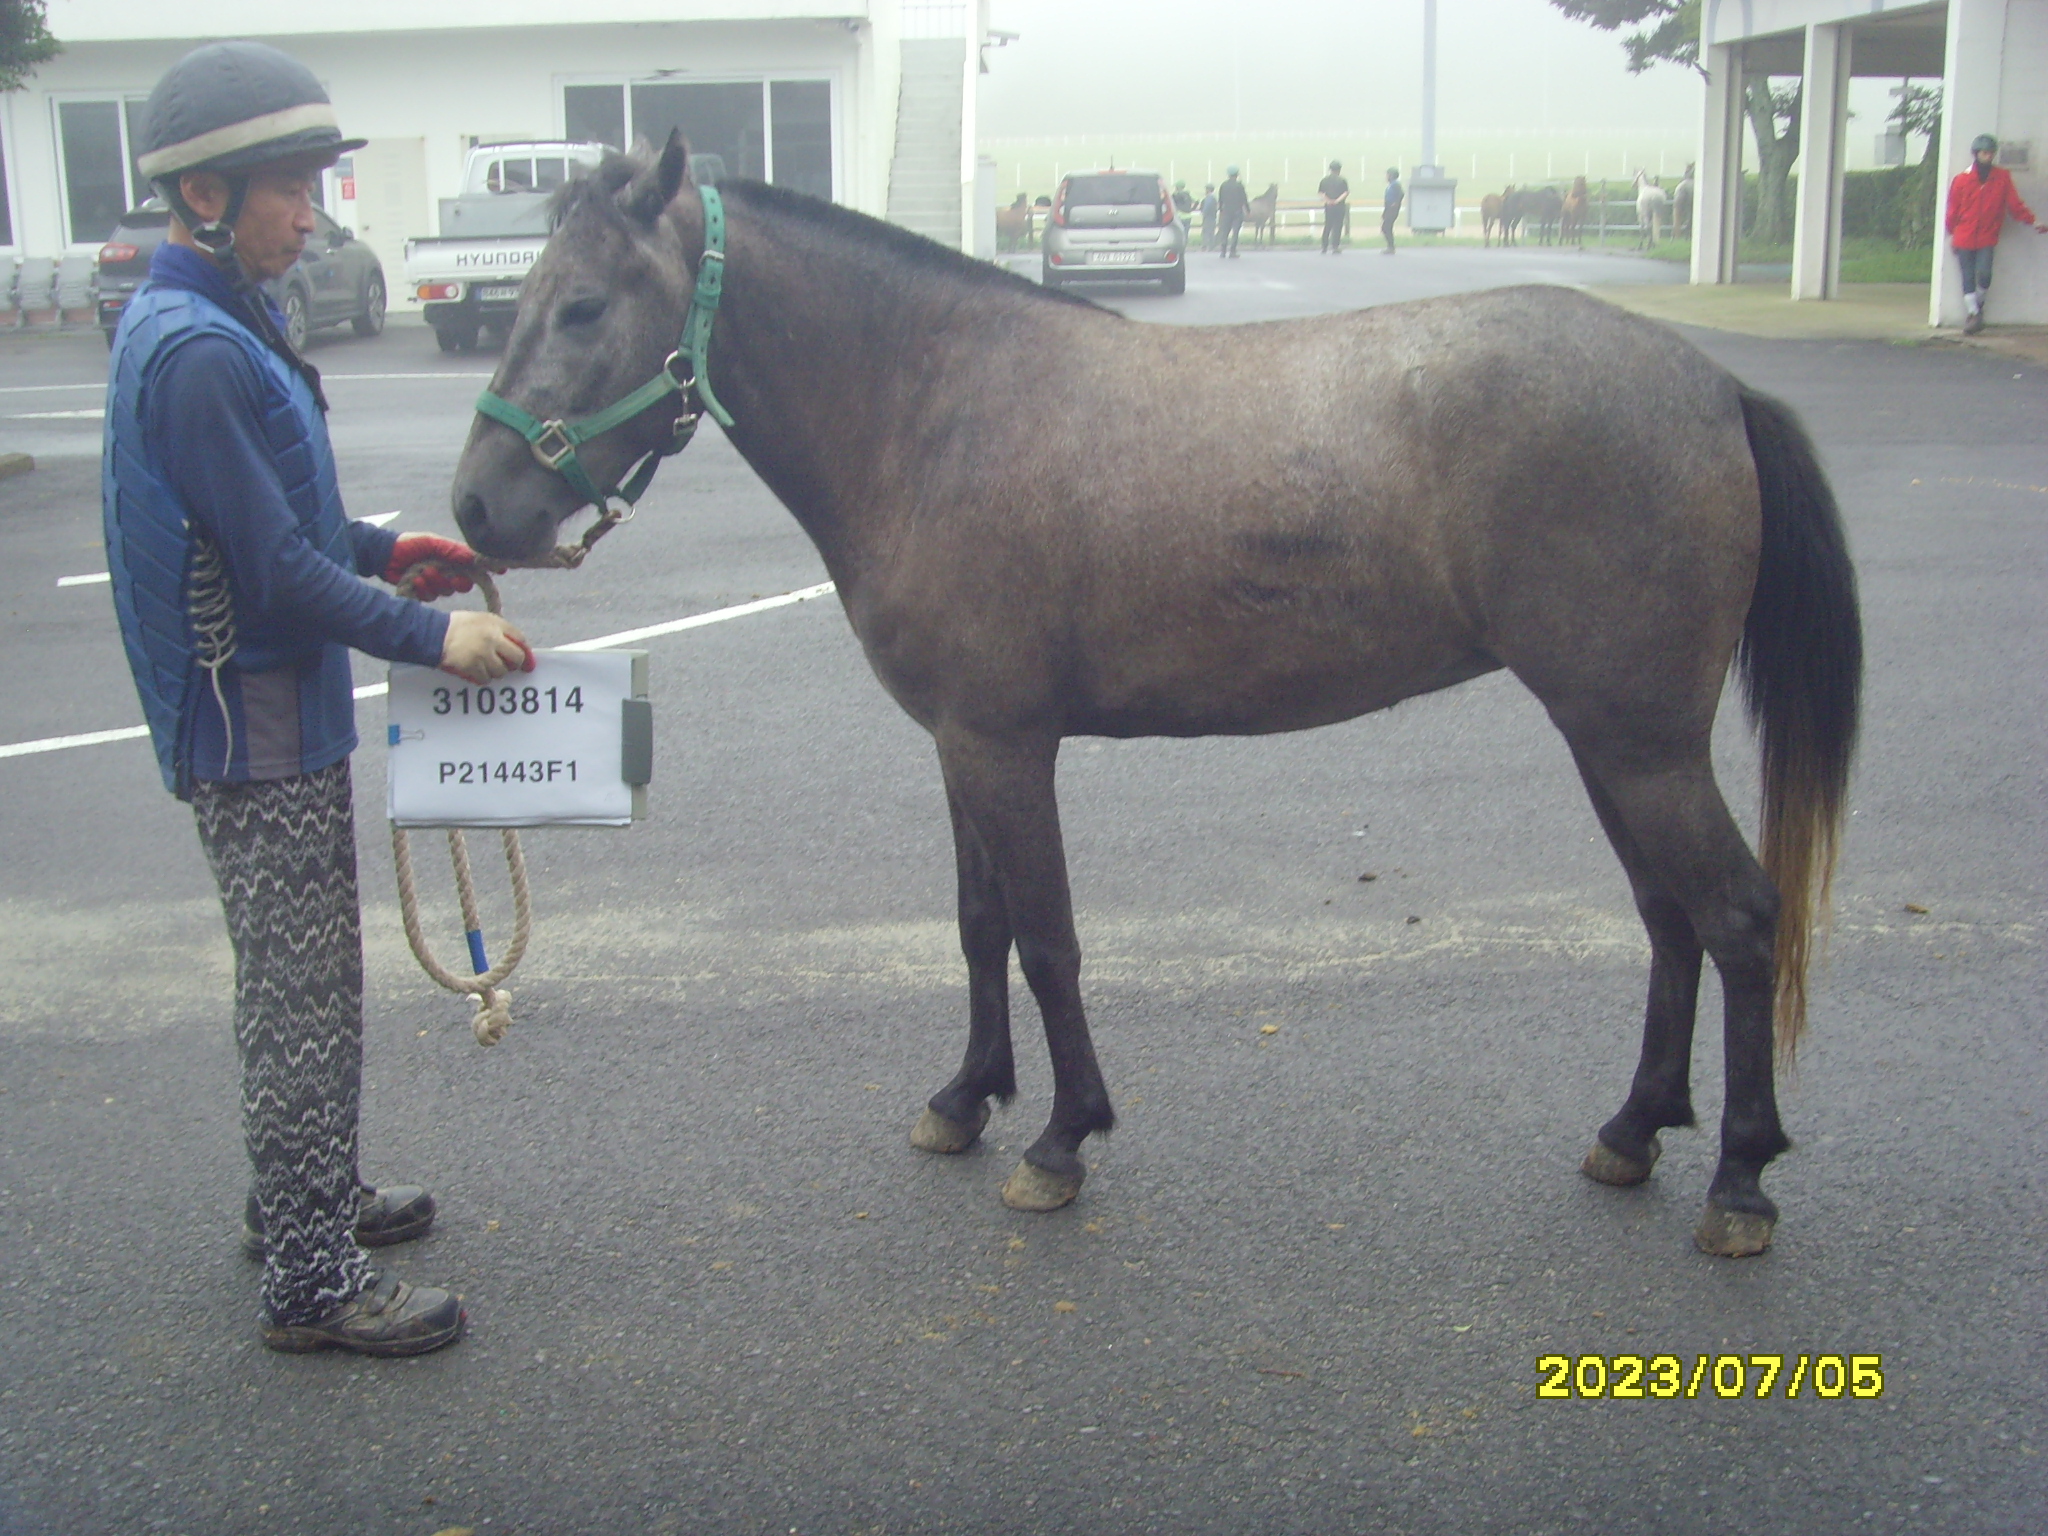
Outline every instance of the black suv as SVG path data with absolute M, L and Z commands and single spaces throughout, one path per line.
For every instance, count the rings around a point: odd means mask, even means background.
M 381 264 L 370 249 L 321 210 L 314 209 L 315 230 L 296 264 L 285 275 L 264 285 L 285 315 L 288 338 L 298 348 L 312 330 L 349 322 L 359 336 L 376 336 L 384 327 L 387 291 Z M 162 198 L 153 197 L 126 213 L 98 254 L 94 277 L 97 320 L 111 347 L 125 303 L 148 274 L 151 256 L 167 236 L 170 213 Z

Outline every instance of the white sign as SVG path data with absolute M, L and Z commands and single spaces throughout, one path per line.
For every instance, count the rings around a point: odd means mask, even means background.
M 537 668 L 482 687 L 432 668 L 393 664 L 388 693 L 389 817 L 399 827 L 514 827 L 544 825 L 625 825 L 643 812 L 651 744 L 643 652 L 536 652 Z

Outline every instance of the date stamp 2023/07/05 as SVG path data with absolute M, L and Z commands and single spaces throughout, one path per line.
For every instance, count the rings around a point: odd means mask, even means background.
M 1721 1399 L 1873 1399 L 1883 1396 L 1883 1356 L 1876 1354 L 1696 1354 L 1689 1357 L 1668 1353 L 1651 1355 L 1623 1354 L 1540 1355 L 1536 1361 L 1538 1398 L 1588 1400 L 1605 1398 L 1631 1400 L 1714 1397 Z

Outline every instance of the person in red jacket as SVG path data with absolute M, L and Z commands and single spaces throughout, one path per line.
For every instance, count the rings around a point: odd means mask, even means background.
M 2009 171 L 1995 164 L 1998 141 L 1988 134 L 1978 136 L 1972 143 L 1973 164 L 1952 180 L 1947 198 L 1946 228 L 1961 270 L 1965 307 L 1964 334 L 1977 334 L 1984 326 L 1983 308 L 1992 279 L 1993 257 L 2007 214 L 2048 234 L 2048 226 L 2036 222 L 2034 214 L 2018 196 Z

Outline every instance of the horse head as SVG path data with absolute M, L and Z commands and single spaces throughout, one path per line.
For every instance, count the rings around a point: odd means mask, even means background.
M 565 184 L 552 203 L 553 232 L 523 284 L 517 315 L 489 392 L 541 423 L 578 422 L 595 415 L 663 372 L 682 332 L 704 243 L 703 203 L 689 177 L 687 144 L 674 132 L 658 156 L 643 143 L 630 155 L 608 155 L 602 164 Z M 468 542 L 482 553 L 503 558 L 531 558 L 553 547 L 556 527 L 589 502 L 542 455 L 560 440 L 529 441 L 503 422 L 478 415 L 463 450 L 451 490 L 456 520 Z M 671 449 L 686 397 L 678 393 L 579 444 L 575 455 L 596 487 L 616 487 L 645 456 Z M 675 375 L 687 378 L 687 361 L 678 360 Z

